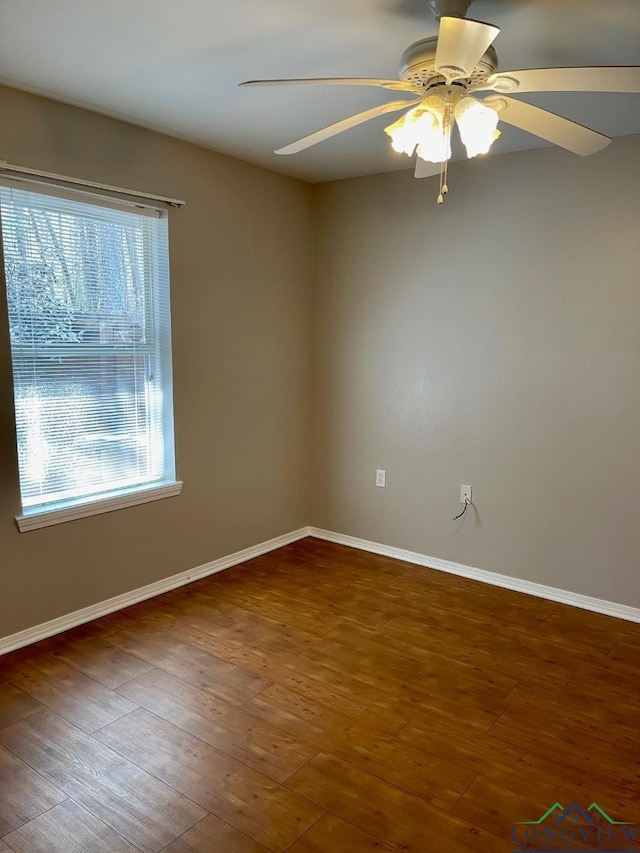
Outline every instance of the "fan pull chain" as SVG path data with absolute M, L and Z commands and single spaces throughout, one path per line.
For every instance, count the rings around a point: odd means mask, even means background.
M 442 204 L 444 200 L 444 195 L 448 194 L 448 186 L 447 182 L 448 178 L 448 160 L 444 160 L 440 165 L 440 190 L 437 201 L 438 204 Z
M 438 205 L 444 203 L 444 196 L 449 192 L 447 183 L 448 175 L 448 159 L 443 159 L 440 165 L 440 189 L 437 201 Z M 450 116 L 451 106 L 448 102 L 443 120 L 443 151 L 447 151 L 450 143 L 451 129 L 451 121 Z

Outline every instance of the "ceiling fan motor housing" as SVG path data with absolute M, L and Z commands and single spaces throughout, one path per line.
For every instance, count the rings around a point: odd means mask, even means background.
M 465 17 L 469 6 L 473 0 L 428 0 L 428 7 L 438 22 L 441 17 Z
M 435 70 L 435 61 L 438 38 L 434 36 L 415 42 L 405 50 L 400 60 L 399 76 L 404 81 L 427 88 L 433 85 L 445 82 L 443 77 L 437 74 Z M 470 85 L 481 85 L 485 83 L 489 76 L 495 73 L 498 67 L 498 58 L 494 47 L 490 47 L 477 63 L 470 77 L 463 81 Z

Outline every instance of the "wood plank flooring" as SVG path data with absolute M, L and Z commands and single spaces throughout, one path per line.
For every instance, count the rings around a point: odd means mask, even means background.
M 554 802 L 586 808 L 595 801 L 614 819 L 640 823 L 640 626 L 309 538 L 221 573 L 0 658 L 0 851 L 19 853 L 369 853 L 508 853 L 521 848 L 511 837 L 514 822 L 538 819 Z M 594 849 L 575 840 L 567 850 Z

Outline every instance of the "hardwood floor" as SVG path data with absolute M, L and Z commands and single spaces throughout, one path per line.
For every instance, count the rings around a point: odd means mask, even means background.
M 392 853 L 509 853 L 517 849 L 543 849 L 532 841 L 521 847 L 511 838 L 515 822 L 536 820 L 553 804 L 599 805 L 615 820 L 640 823 L 640 626 L 317 540 L 306 539 L 244 564 L 0 658 L 0 850 L 30 853 L 266 853 Z M 594 850 L 574 839 L 566 850 Z

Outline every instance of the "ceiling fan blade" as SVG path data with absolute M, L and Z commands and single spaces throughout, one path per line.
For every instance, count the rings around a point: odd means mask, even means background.
M 414 177 L 420 179 L 440 174 L 441 164 L 429 162 L 424 160 L 420 157 L 416 157 L 416 163 Z
M 408 99 L 386 103 L 349 117 L 325 127 L 286 146 L 275 151 L 276 154 L 285 155 L 297 153 L 331 137 L 349 129 L 386 113 L 410 108 L 421 102 L 422 98 Z
M 487 98 L 483 100 L 498 110 L 500 120 L 524 130 L 577 154 L 584 156 L 592 154 L 604 148 L 611 142 L 610 138 L 582 125 L 543 109 L 521 101 L 502 96 L 498 98 Z
M 519 93 L 534 92 L 559 91 L 567 92 L 572 91 L 630 93 L 640 93 L 640 66 L 604 66 L 602 67 L 577 67 L 537 69 L 501 72 L 493 75 L 487 81 L 487 88 L 500 92 L 515 92 Z
M 499 28 L 489 24 L 463 18 L 451 17 L 441 17 L 435 61 L 435 70 L 449 81 L 470 77 L 478 62 L 500 32 Z
M 415 92 L 422 92 L 422 87 L 400 80 L 392 80 L 373 78 L 291 78 L 289 79 L 276 79 L 254 80 L 245 81 L 237 84 L 241 87 L 277 86 L 288 85 L 347 85 L 380 87 L 391 90 Z

